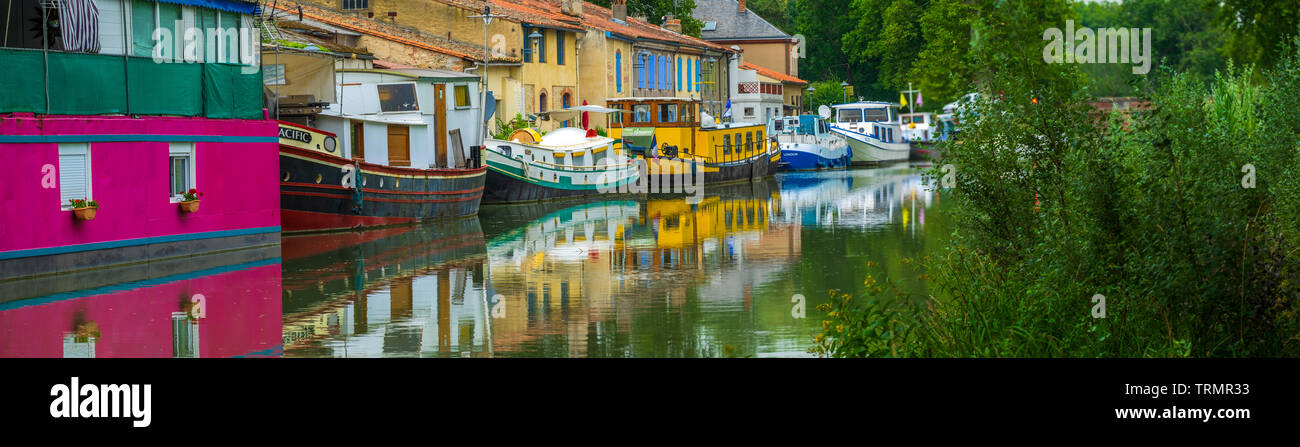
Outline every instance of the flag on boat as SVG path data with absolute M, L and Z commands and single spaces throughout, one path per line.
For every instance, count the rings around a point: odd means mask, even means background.
M 922 93 L 919 91 L 917 91 L 916 101 L 916 105 L 919 107 L 923 106 L 923 102 Z
M 905 107 L 907 106 L 907 102 L 904 94 L 900 93 L 900 107 Z
M 58 3 L 61 33 L 65 51 L 72 51 L 92 53 L 100 52 L 98 11 L 92 0 L 63 0 Z
M 721 117 L 725 119 L 726 118 L 730 118 L 732 115 L 732 108 L 731 101 L 729 98 L 726 104 L 725 110 Z

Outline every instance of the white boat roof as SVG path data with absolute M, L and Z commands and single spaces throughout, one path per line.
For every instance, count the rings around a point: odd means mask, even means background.
M 831 105 L 834 108 L 859 107 L 863 107 L 892 106 L 897 106 L 900 104 L 891 102 L 877 101 L 859 101 L 857 102 Z
M 612 138 L 598 136 L 590 138 L 586 137 L 587 131 L 579 128 L 566 127 L 552 131 L 544 135 L 541 141 L 535 144 L 525 143 L 513 140 L 503 142 L 523 146 L 562 152 L 584 150 L 589 148 L 606 146 L 614 142 Z M 502 142 L 502 140 L 490 138 L 486 140 L 494 143 Z

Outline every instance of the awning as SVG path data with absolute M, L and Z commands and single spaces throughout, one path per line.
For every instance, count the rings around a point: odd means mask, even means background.
M 257 6 L 255 3 L 238 0 L 157 0 L 155 1 L 181 5 L 207 8 L 243 14 L 256 15 Z
M 540 116 L 547 116 L 553 119 L 564 120 L 577 116 L 584 112 L 601 113 L 616 113 L 623 112 L 623 110 L 603 107 L 592 105 L 583 105 L 554 111 L 537 113 Z

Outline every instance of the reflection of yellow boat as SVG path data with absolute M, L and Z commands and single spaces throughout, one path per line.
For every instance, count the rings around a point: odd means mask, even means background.
M 647 204 L 647 217 L 660 219 L 656 239 L 656 247 L 663 249 L 672 249 L 695 246 L 702 241 L 732 234 L 748 232 L 763 232 L 768 230 L 770 224 L 768 220 L 770 201 L 765 198 L 732 198 L 710 197 L 705 199 L 693 209 L 683 200 L 650 200 Z
M 773 176 L 780 161 L 780 152 L 775 144 L 766 137 L 766 124 L 748 123 L 716 123 L 712 117 L 698 112 L 700 100 L 668 97 L 664 98 L 620 98 L 607 100 L 608 107 L 623 112 L 610 114 L 610 137 L 621 141 L 627 154 L 644 157 L 652 161 L 650 172 L 656 172 L 655 165 L 660 165 L 658 172 L 667 172 L 675 167 L 677 172 L 691 172 L 681 170 L 681 159 L 703 166 L 705 183 L 715 183 Z

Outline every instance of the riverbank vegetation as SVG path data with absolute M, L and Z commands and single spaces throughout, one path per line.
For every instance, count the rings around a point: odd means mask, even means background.
M 1013 26 L 985 26 L 967 58 L 971 90 L 982 92 L 981 100 L 963 114 L 961 136 L 939 148 L 946 156 L 930 173 L 937 185 L 950 180 L 940 195 L 951 201 L 952 245 L 912 264 L 939 292 L 927 297 L 906 296 L 886 278 L 866 277 L 867 292 L 857 296 L 835 293 L 820 308 L 826 316 L 811 352 L 824 356 L 969 357 L 1073 356 L 1086 357 L 1243 357 L 1300 355 L 1300 127 L 1300 38 L 1279 42 L 1275 54 L 1240 66 L 1228 61 L 1209 76 L 1167 65 L 1132 84 L 1135 93 L 1150 101 L 1150 107 L 1124 114 L 1104 114 L 1094 107 L 1090 76 L 1078 65 L 1043 63 L 1041 30 L 1059 26 L 1071 13 L 1066 2 L 1019 2 L 979 11 L 975 22 Z

